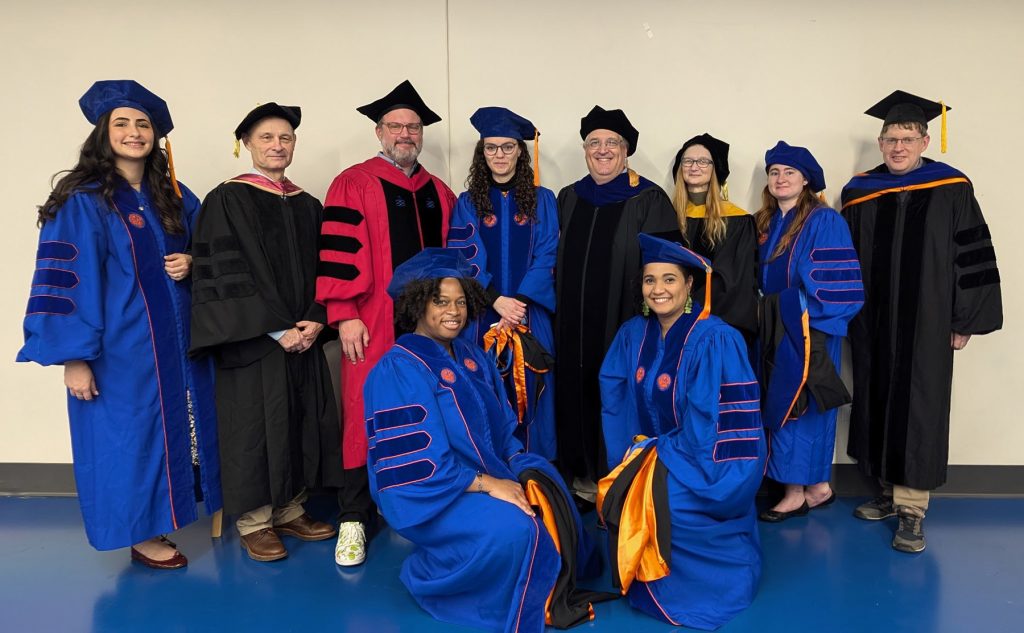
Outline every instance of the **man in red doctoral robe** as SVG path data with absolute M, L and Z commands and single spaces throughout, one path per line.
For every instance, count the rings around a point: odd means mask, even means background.
M 396 340 L 392 302 L 386 292 L 393 269 L 426 247 L 445 245 L 455 195 L 447 186 L 418 163 L 425 127 L 442 119 L 429 109 L 407 79 L 382 98 L 356 109 L 376 123 L 375 131 L 382 148 L 376 157 L 347 168 L 336 177 L 327 193 L 321 236 L 316 299 L 326 306 L 328 323 L 339 330 L 342 351 L 341 366 L 342 449 L 346 481 L 339 493 L 340 524 L 335 556 L 336 563 L 344 566 L 357 565 L 365 561 L 365 527 L 375 515 L 366 472 L 367 444 L 363 406 L 363 384 L 370 370 Z

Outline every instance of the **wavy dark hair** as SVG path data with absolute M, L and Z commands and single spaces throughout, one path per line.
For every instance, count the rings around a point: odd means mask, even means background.
M 78 163 L 71 169 L 56 173 L 51 180 L 52 190 L 44 204 L 38 207 L 37 226 L 41 228 L 46 222 L 56 218 L 56 214 L 72 195 L 80 191 L 98 193 L 113 208 L 113 194 L 116 188 L 126 180 L 117 172 L 115 156 L 111 147 L 109 133 L 110 113 L 106 113 L 100 119 L 81 147 Z M 166 154 L 157 144 L 162 133 L 154 127 L 154 147 L 146 159 L 144 179 L 147 183 L 164 230 L 170 234 L 184 234 L 182 203 L 171 185 Z
M 515 202 L 519 212 L 523 214 L 532 222 L 536 222 L 536 189 L 534 183 L 534 173 L 529 152 L 524 141 L 518 140 L 519 153 L 512 181 Z M 481 139 L 476 145 L 466 184 L 467 190 L 480 218 L 494 213 L 489 196 L 489 190 L 491 183 L 491 171 L 487 165 L 483 150 L 485 140 Z
M 394 303 L 394 318 L 395 324 L 401 331 L 408 332 L 414 331 L 419 320 L 426 312 L 427 302 L 438 297 L 442 278 L 412 280 L 403 289 L 401 293 Z M 468 315 L 467 320 L 471 320 L 485 311 L 489 304 L 484 289 L 475 279 L 467 278 L 459 278 L 458 280 L 466 297 Z

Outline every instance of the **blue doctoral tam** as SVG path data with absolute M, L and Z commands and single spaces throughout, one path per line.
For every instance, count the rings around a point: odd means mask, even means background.
M 397 300 L 406 286 L 411 282 L 425 279 L 446 278 L 474 278 L 474 270 L 459 250 L 436 247 L 427 247 L 397 267 L 394 271 L 392 279 L 388 286 L 387 291 L 392 300 Z
M 473 126 L 480 134 L 480 138 L 491 137 L 505 137 L 521 140 L 532 139 L 539 133 L 532 122 L 504 107 L 481 107 L 471 116 L 470 121 Z
M 807 148 L 796 146 L 791 146 L 785 142 L 780 140 L 774 147 L 766 151 L 765 157 L 766 173 L 772 165 L 785 165 L 799 170 L 808 181 L 808 185 L 813 192 L 823 191 L 826 187 L 823 170 Z
M 161 98 L 133 80 L 103 80 L 95 82 L 79 100 L 79 104 L 87 120 L 95 125 L 103 115 L 119 107 L 130 107 L 144 112 L 158 131 L 159 136 L 166 136 L 174 127 L 166 102 Z
M 711 266 L 707 259 L 677 243 L 648 234 L 640 233 L 638 237 L 643 265 L 651 263 L 672 263 L 687 268 L 706 273 L 712 270 Z

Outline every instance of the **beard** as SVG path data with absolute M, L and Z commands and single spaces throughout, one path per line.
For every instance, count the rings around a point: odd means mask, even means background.
M 400 165 L 407 166 L 416 162 L 422 148 L 413 141 L 403 141 L 400 139 L 393 142 L 385 144 L 383 148 L 384 154 Z

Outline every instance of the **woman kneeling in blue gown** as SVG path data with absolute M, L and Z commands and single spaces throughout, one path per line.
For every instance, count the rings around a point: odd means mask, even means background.
M 598 506 L 609 530 L 613 582 L 628 596 L 632 606 L 671 624 L 711 630 L 722 626 L 749 605 L 756 592 L 762 566 L 754 500 L 763 474 L 766 452 L 761 423 L 758 385 L 751 369 L 744 340 L 738 331 L 710 313 L 711 266 L 704 258 L 678 244 L 641 233 L 639 237 L 643 260 L 642 293 L 650 316 L 636 316 L 621 327 L 603 363 L 600 376 L 604 434 L 611 473 L 600 482 Z M 695 270 L 707 279 L 702 304 L 690 298 Z
M 580 519 L 556 471 L 542 457 L 526 452 L 513 434 L 518 420 L 508 403 L 496 365 L 476 345 L 457 338 L 467 322 L 486 308 L 486 297 L 463 256 L 453 249 L 427 248 L 397 268 L 388 290 L 394 301 L 398 327 L 414 332 L 400 337 L 370 373 L 364 389 L 369 446 L 368 465 L 371 493 L 391 527 L 418 547 L 403 563 L 401 579 L 420 606 L 438 620 L 499 631 L 542 631 L 546 620 L 560 627 L 591 619 L 593 596 L 574 590 L 576 572 L 585 570 L 593 552 L 582 531 Z

